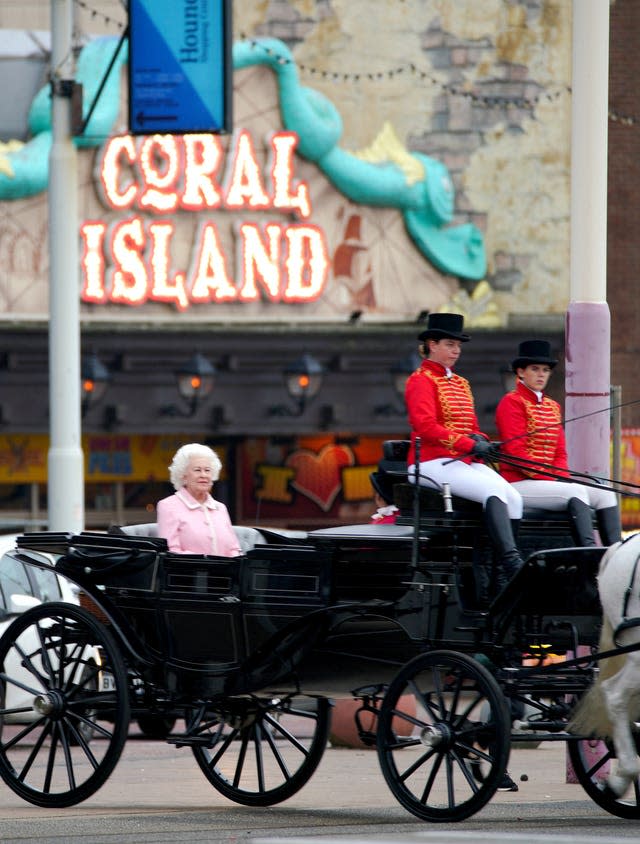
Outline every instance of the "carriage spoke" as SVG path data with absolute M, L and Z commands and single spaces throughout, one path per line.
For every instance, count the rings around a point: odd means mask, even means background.
M 37 655 L 41 656 L 45 651 L 36 651 L 30 655 L 27 654 L 21 646 L 19 642 L 16 642 L 14 647 L 17 653 L 21 658 L 20 664 L 35 678 L 40 682 L 40 688 L 47 686 L 47 678 L 37 669 L 31 658 Z M 39 692 L 34 691 L 34 695 Z M 17 685 L 17 681 L 14 681 Z
M 60 723 L 58 723 L 59 738 L 62 749 L 68 781 L 69 787 L 72 791 L 76 788 L 76 784 L 74 772 L 74 765 L 71 756 L 70 749 L 67 737 L 61 727 Z
M 298 749 L 304 754 L 306 754 L 306 750 L 303 744 L 288 730 L 283 727 L 279 722 L 274 719 L 267 713 L 264 720 L 267 723 L 282 736 L 286 738 L 290 744 Z M 268 735 L 267 730 L 264 735 Z
M 398 778 L 401 783 L 406 780 L 411 776 L 437 753 L 436 749 L 431 749 L 422 754 L 421 756 L 405 769 L 402 772 L 398 771 Z
M 241 740 L 241 746 L 236 765 L 235 776 L 233 782 L 234 787 L 238 788 L 240 783 L 242 772 L 244 765 L 250 736 L 249 735 L 249 731 L 246 731 Z
M 442 754 L 436 754 L 435 762 L 428 777 L 423 791 L 420 797 L 420 802 L 424 805 L 426 805 L 430 796 L 437 776 L 443 760 Z
M 35 697 L 41 691 L 39 690 L 27 685 L 19 680 L 4 673 L 0 673 L 0 682 L 2 682 L 6 685 L 10 685 L 15 688 L 19 688 L 27 692 Z M 4 714 L 8 711 L 3 709 L 0 713 Z
M 283 756 L 280 752 L 271 734 L 270 730 L 262 728 L 262 733 L 268 743 L 274 757 L 282 773 L 286 779 L 290 778 L 290 772 Z M 304 752 L 304 748 L 298 743 L 298 745 Z
M 52 724 L 46 724 L 40 735 L 34 744 L 33 748 L 19 774 L 19 780 L 24 781 L 40 751 L 41 748 L 45 740 L 51 732 L 52 728 Z
M 451 755 L 447 754 L 445 757 L 445 763 L 447 786 L 447 793 L 448 805 L 450 809 L 455 808 L 455 789 L 453 779 L 453 765 Z
M 253 740 L 256 764 L 256 771 L 258 779 L 258 790 L 260 793 L 264 793 L 266 789 L 265 780 L 264 763 L 262 749 L 261 732 L 262 732 L 260 724 L 257 723 L 253 725 Z

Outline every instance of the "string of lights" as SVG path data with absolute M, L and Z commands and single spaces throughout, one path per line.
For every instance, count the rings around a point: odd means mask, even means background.
M 410 74 L 424 82 L 430 83 L 449 95 L 465 98 L 477 105 L 488 108 L 516 108 L 532 111 L 543 101 L 552 102 L 563 96 L 571 94 L 571 86 L 559 86 L 554 90 L 540 93 L 532 97 L 493 95 L 483 94 L 459 85 L 445 82 L 411 62 L 383 71 L 342 72 L 320 69 L 304 63 L 296 62 L 298 69 L 309 76 L 339 82 L 379 81 L 392 80 L 401 75 Z M 94 20 L 98 18 L 108 25 L 114 25 L 122 32 L 126 26 L 124 22 L 94 8 L 84 0 L 74 0 L 75 4 L 91 16 Z M 282 64 L 288 64 L 292 61 L 286 56 L 279 55 L 271 48 L 241 32 L 240 39 L 249 41 L 254 48 L 258 48 Z M 624 126 L 635 126 L 639 121 L 635 116 L 623 114 L 610 109 L 608 114 L 609 120 Z
M 118 30 L 123 31 L 126 26 L 126 23 L 101 11 L 94 8 L 83 0 L 74 0 L 75 5 L 82 9 L 85 12 L 89 14 L 92 20 L 101 19 L 106 25 L 115 25 Z
M 363 80 L 376 81 L 389 80 L 408 73 L 439 88 L 445 93 L 466 98 L 477 104 L 487 107 L 496 108 L 513 107 L 533 110 L 540 101 L 554 101 L 572 90 L 567 86 L 560 86 L 554 91 L 541 93 L 533 97 L 494 95 L 483 94 L 456 84 L 444 82 L 411 62 L 383 71 L 367 71 L 352 73 L 316 69 L 312 66 L 296 61 L 296 65 L 301 72 L 324 79 L 346 82 Z M 253 38 L 249 38 L 241 32 L 240 37 L 244 40 L 248 40 L 254 48 L 260 49 L 281 64 L 288 64 L 292 62 L 288 57 L 280 55 L 270 47 Z
M 362 80 L 381 81 L 394 78 L 399 75 L 409 73 L 440 88 L 444 93 L 467 98 L 476 103 L 488 107 L 514 107 L 533 110 L 537 104 L 543 101 L 551 102 L 566 94 L 571 95 L 572 91 L 571 86 L 560 86 L 554 91 L 541 93 L 533 97 L 489 95 L 483 94 L 449 83 L 444 82 L 425 71 L 420 69 L 412 62 L 384 71 L 351 73 L 320 70 L 311 66 L 296 62 L 300 71 L 326 79 L 345 82 Z M 250 39 L 241 32 L 240 37 L 244 40 L 249 40 L 254 48 L 259 48 L 282 64 L 292 63 L 289 58 L 278 54 L 272 49 L 254 38 Z M 626 126 L 634 126 L 640 121 L 632 115 L 626 115 L 610 109 L 608 115 L 610 120 Z
M 609 119 L 613 122 L 619 123 L 622 125 L 629 126 L 633 126 L 637 124 L 639 120 L 635 117 L 630 115 L 623 115 L 611 110 L 610 109 L 608 113 Z

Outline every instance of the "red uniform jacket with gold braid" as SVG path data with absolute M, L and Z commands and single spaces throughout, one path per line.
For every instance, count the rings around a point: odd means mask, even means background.
M 474 446 L 474 440 L 469 437 L 469 433 L 480 433 L 469 383 L 466 379 L 453 373 L 448 378 L 446 370 L 443 366 L 430 360 L 424 360 L 419 369 L 410 375 L 407 382 L 405 397 L 409 420 L 412 429 L 411 446 L 408 457 L 409 466 L 415 462 L 415 438 L 421 437 L 420 460 L 424 461 L 444 457 L 455 457 L 469 455 L 461 459 L 468 463 L 473 459 L 469 454 Z
M 496 409 L 496 422 L 499 438 L 503 443 L 501 448 L 505 453 L 554 466 L 553 472 L 563 476 L 568 476 L 568 465 L 564 430 L 562 426 L 561 408 L 557 402 L 544 395 L 539 402 L 537 394 L 522 383 L 518 382 L 514 391 L 504 396 Z M 510 482 L 528 479 L 540 479 L 553 480 L 548 476 L 535 471 L 535 466 L 528 469 L 521 469 L 501 464 L 499 473 Z

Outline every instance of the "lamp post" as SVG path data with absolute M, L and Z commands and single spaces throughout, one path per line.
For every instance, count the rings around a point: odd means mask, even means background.
M 72 136 L 73 50 L 73 0 L 51 0 L 52 49 L 51 54 L 51 102 L 52 140 L 49 162 L 49 288 L 50 310 L 49 333 L 49 374 L 50 442 L 48 454 L 48 528 L 53 531 L 80 532 L 84 526 L 84 467 L 81 441 L 79 282 L 78 277 L 78 240 L 77 155 Z

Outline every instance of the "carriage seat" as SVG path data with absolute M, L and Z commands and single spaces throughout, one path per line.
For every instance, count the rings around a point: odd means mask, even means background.
M 254 528 L 234 525 L 233 527 L 239 542 L 242 554 L 246 554 L 250 550 L 260 544 L 266 544 L 266 540 L 258 530 Z M 122 534 L 130 536 L 158 537 L 157 523 L 146 523 L 142 524 L 121 526 L 115 526 L 109 529 L 109 534 Z

